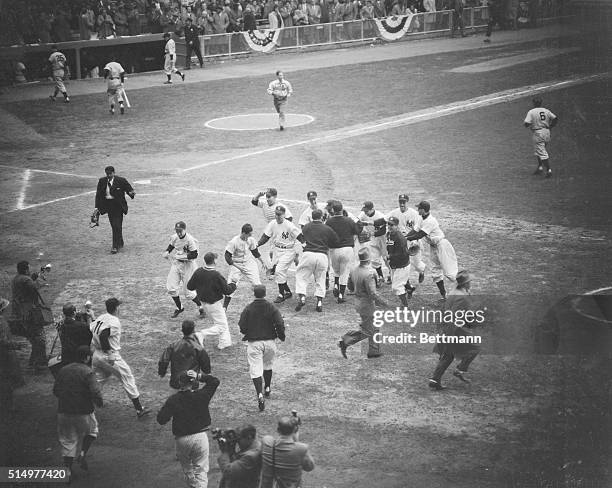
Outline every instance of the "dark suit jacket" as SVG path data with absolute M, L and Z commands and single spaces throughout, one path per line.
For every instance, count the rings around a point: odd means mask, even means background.
M 119 176 L 115 176 L 113 182 L 111 189 L 111 194 L 117 201 L 120 205 L 124 214 L 128 214 L 128 206 L 125 198 L 125 194 L 131 194 L 135 191 L 128 181 L 124 178 Z M 109 202 L 106 198 L 107 177 L 104 177 L 99 179 L 96 192 L 95 205 L 101 214 L 105 214 L 109 211 L 108 202 Z M 130 195 L 133 200 L 134 196 Z

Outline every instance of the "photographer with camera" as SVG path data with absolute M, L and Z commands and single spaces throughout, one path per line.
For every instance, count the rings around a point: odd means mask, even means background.
M 259 484 L 259 479 L 261 467 L 261 443 L 256 437 L 256 428 L 249 424 L 241 427 L 235 431 L 231 430 L 227 431 L 213 430 L 213 438 L 217 440 L 221 453 L 217 460 L 222 473 L 222 477 L 219 488 L 257 488 Z M 236 444 L 240 448 L 236 453 Z
M 271 488 L 275 486 L 279 488 L 299 488 L 301 484 L 302 471 L 312 471 L 315 466 L 314 461 L 308 450 L 308 445 L 298 442 L 300 420 L 295 410 L 292 417 L 285 416 L 279 419 L 277 431 L 280 435 L 276 440 L 271 436 L 264 436 L 262 440 L 262 467 L 260 488 Z
M 209 404 L 220 383 L 219 379 L 211 375 L 188 370 L 182 372 L 179 376 L 179 383 L 180 391 L 168 398 L 157 415 L 157 420 L 160 425 L 164 425 L 172 419 L 172 432 L 175 436 L 176 454 L 184 473 L 187 485 L 192 488 L 207 488 L 208 484 L 209 457 L 209 446 L 207 434 L 211 422 L 209 410 Z M 204 383 L 204 387 L 200 389 L 194 388 L 196 380 Z

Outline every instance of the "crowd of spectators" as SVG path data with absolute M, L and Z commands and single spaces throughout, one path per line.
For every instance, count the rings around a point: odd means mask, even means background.
M 452 0 L 207 0 L 159 0 L 33 0 L 26 2 L 19 0 L 6 0 L 0 4 L 0 44 L 6 45 L 61 42 L 75 40 L 102 39 L 112 37 L 137 35 L 143 33 L 174 32 L 181 36 L 187 17 L 196 25 L 202 35 L 221 34 L 268 27 L 272 28 L 378 18 L 389 16 L 450 9 Z M 519 0 L 504 0 L 507 4 L 507 10 L 516 12 L 519 7 Z M 487 0 L 463 0 L 466 7 L 486 5 Z M 549 0 L 524 0 L 524 3 L 538 4 Z

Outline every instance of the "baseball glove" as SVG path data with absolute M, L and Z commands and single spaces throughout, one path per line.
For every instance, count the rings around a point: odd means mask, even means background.
M 418 243 L 414 241 L 412 241 L 408 246 L 408 252 L 409 256 L 414 256 L 420 251 L 420 247 Z
M 360 243 L 364 243 L 370 241 L 372 233 L 366 228 L 364 228 L 358 236 L 358 239 Z
M 99 224 L 100 211 L 96 208 L 93 212 L 90 218 L 90 228 L 92 228 L 100 225 Z

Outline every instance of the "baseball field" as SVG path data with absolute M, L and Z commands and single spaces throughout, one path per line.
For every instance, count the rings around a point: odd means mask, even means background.
M 459 267 L 473 273 L 472 293 L 487 312 L 487 321 L 473 330 L 482 337 L 482 352 L 470 368 L 471 386 L 445 374 L 446 391 L 431 391 L 426 383 L 437 362 L 430 343 L 382 345 L 382 358 L 368 359 L 358 345 L 349 349 L 346 361 L 335 346 L 342 334 L 358 325 L 353 296 L 340 305 L 328 294 L 318 314 L 311 296 L 302 312 L 294 312 L 294 301 L 279 305 L 287 325 L 287 341 L 281 346 L 266 411 L 259 413 L 237 324 L 242 307 L 252 299 L 247 283 L 241 283 L 227 312 L 234 346 L 220 352 L 207 342 L 214 373 L 222 382 L 210 406 L 214 427 L 231 428 L 251 422 L 261 435 L 274 433 L 278 417 L 296 409 L 302 418 L 301 439 L 309 444 L 317 468 L 304 476 L 304 488 L 490 487 L 606 487 L 612 484 L 610 469 L 611 399 L 609 358 L 534 354 L 534 335 L 547 309 L 564 296 L 610 286 L 612 219 L 610 112 L 612 108 L 609 54 L 584 45 L 579 32 L 565 25 L 516 32 L 495 32 L 489 46 L 480 37 L 426 40 L 314 53 L 277 55 L 234 61 L 187 72 L 187 81 L 165 86 L 163 72 L 130 76 L 125 84 L 132 106 L 124 116 L 108 114 L 103 79 L 69 82 L 70 104 L 49 101 L 50 83 L 10 88 L 0 94 L 0 235 L 0 295 L 10 297 L 10 282 L 19 260 L 29 260 L 33 268 L 51 263 L 53 267 L 42 293 L 59 317 L 63 303 L 92 301 L 100 314 L 106 297 L 121 298 L 122 355 L 132 367 L 145 405 L 156 413 L 169 394 L 168 379 L 157 377 L 157 362 L 165 346 L 180 337 L 181 319 L 198 317 L 192 302 L 178 319 L 170 319 L 174 306 L 164 287 L 170 264 L 161 257 L 177 221 L 184 221 L 202 250 L 222 253 L 227 242 L 249 221 L 259 236 L 265 224 L 260 210 L 249 204 L 253 193 L 274 186 L 296 216 L 306 207 L 306 192 L 315 189 L 321 202 L 334 197 L 356 214 L 367 199 L 383 212 L 397 207 L 397 194 L 408 193 L 412 205 L 427 199 L 458 256 Z M 97 411 L 101 435 L 90 451 L 89 472 L 76 471 L 75 487 L 166 487 L 183 485 L 169 426 L 158 426 L 154 415 L 139 420 L 118 381 L 104 386 L 105 406 Z M 26 374 L 27 385 L 15 392 L 16 407 L 5 443 L 7 466 L 60 466 L 52 376 Z M 98 228 L 89 229 L 97 180 L 109 164 L 132 183 L 137 194 L 124 221 L 125 249 L 111 256 L 110 226 L 104 216 Z M 522 122 L 535 94 L 560 118 L 549 146 L 553 177 L 532 176 L 535 166 L 530 134 Z M 274 122 L 273 104 L 265 90 L 279 68 L 295 89 L 288 103 L 289 120 L 311 121 L 285 130 L 260 129 L 240 115 L 265 113 Z M 411 301 L 414 309 L 439 309 L 437 289 L 428 274 Z M 211 441 L 210 487 L 218 485 L 217 446 Z M 241 130 L 217 130 L 205 123 L 226 116 Z M 404 324 L 390 322 L 381 329 L 390 335 L 409 332 Z M 30 345 L 24 343 L 20 356 L 25 369 Z M 389 284 L 379 291 L 395 304 Z M 212 325 L 207 317 L 196 321 L 198 329 Z M 272 299 L 277 286 L 265 278 Z M 55 331 L 48 328 L 49 345 Z

